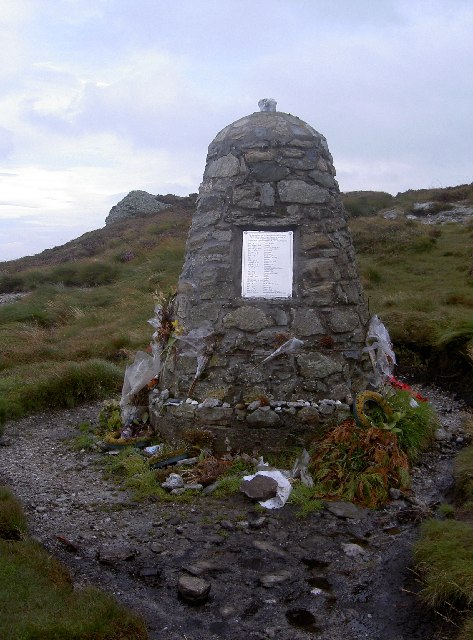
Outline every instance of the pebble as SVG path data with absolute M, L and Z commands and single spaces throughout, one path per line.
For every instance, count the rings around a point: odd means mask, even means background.
M 366 553 L 364 549 L 360 545 L 352 543 L 342 543 L 341 545 L 342 549 L 347 556 L 353 558 L 358 557 Z
M 262 585 L 266 588 L 271 588 L 277 585 L 285 582 L 290 579 L 292 575 L 291 571 L 287 570 L 282 570 L 276 573 L 270 573 L 260 576 L 259 580 Z
M 184 481 L 181 475 L 175 473 L 171 473 L 161 485 L 162 488 L 170 491 L 175 489 L 184 488 Z
M 249 527 L 252 529 L 259 529 L 263 527 L 266 523 L 268 519 L 264 516 L 260 516 L 254 520 L 250 520 L 249 523 Z
M 204 604 L 208 599 L 211 588 L 211 584 L 202 578 L 190 575 L 181 575 L 178 581 L 178 591 L 179 595 L 184 602 L 194 605 Z

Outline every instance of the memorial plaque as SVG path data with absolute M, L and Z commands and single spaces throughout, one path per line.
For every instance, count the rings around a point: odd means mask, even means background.
M 242 297 L 274 298 L 292 298 L 293 272 L 293 231 L 278 232 L 262 231 L 243 231 L 242 256 Z

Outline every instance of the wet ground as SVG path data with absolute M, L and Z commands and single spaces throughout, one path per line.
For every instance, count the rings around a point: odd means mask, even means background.
M 321 640 L 447 640 L 454 637 L 454 626 L 421 605 L 416 593 L 421 586 L 412 567 L 411 548 L 418 535 L 419 523 L 445 501 L 452 484 L 451 467 L 454 453 L 464 444 L 462 429 L 463 405 L 437 389 L 423 389 L 439 410 L 443 428 L 433 450 L 425 455 L 419 467 L 415 470 L 413 492 L 379 510 L 353 510 L 348 504 L 334 505 L 300 520 L 295 506 L 288 505 L 277 511 L 262 511 L 241 494 L 221 501 L 209 496 L 188 504 L 133 503 L 131 496 L 103 477 L 101 454 L 73 452 L 68 443 L 82 421 L 96 420 L 100 405 L 89 405 L 70 411 L 44 413 L 7 425 L 0 449 L 0 482 L 10 485 L 22 501 L 28 516 L 32 534 L 69 566 L 78 584 L 92 583 L 113 593 L 123 602 L 141 613 L 147 621 L 151 638 L 158 640 L 268 639 L 291 640 L 314 638 Z M 210 596 L 204 604 L 189 605 L 178 596 L 178 581 L 183 576 L 199 577 L 210 590 Z

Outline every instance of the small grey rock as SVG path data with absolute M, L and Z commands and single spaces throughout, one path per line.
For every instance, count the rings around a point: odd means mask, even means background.
M 339 501 L 335 501 L 331 502 L 327 501 L 324 505 L 326 509 L 336 516 L 342 518 L 361 519 L 367 516 L 368 510 L 357 506 L 349 502 Z
M 211 495 L 217 488 L 219 484 L 219 482 L 218 480 L 207 486 L 203 489 L 203 494 L 206 495 Z
M 281 571 L 260 576 L 259 580 L 262 585 L 267 588 L 270 588 L 282 583 L 290 579 L 292 575 L 291 571 L 287 570 L 281 570 Z
M 221 401 L 215 398 L 206 398 L 200 405 L 201 407 L 210 408 L 218 407 L 222 405 Z
M 359 545 L 354 543 L 342 543 L 341 545 L 342 549 L 347 556 L 352 558 L 361 556 L 365 554 L 365 550 Z
M 253 540 L 252 543 L 253 547 L 260 551 L 272 554 L 278 556 L 283 557 L 287 557 L 287 552 L 266 541 L 262 540 Z
M 210 593 L 211 585 L 210 583 L 203 579 L 192 575 L 181 575 L 178 581 L 178 593 L 181 599 L 188 604 L 197 605 L 205 603 L 208 599 Z
M 261 516 L 257 518 L 249 521 L 249 527 L 252 529 L 259 529 L 263 527 L 266 523 L 267 522 L 267 518 L 263 516 Z
M 180 475 L 175 473 L 171 473 L 161 485 L 162 488 L 170 491 L 176 489 L 184 487 L 184 480 Z
M 188 483 L 190 484 L 185 484 L 183 488 L 186 490 L 198 491 L 202 491 L 203 489 L 203 485 L 199 483 Z
M 143 567 L 139 572 L 139 576 L 142 578 L 159 578 L 161 574 L 161 572 L 160 568 L 151 566 L 149 567 Z
M 233 606 L 229 605 L 223 605 L 219 610 L 219 612 L 223 619 L 227 619 L 235 615 L 236 614 L 236 610 Z

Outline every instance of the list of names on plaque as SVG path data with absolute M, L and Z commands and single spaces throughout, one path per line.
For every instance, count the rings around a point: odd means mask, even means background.
M 268 231 L 243 231 L 242 256 L 242 297 L 287 298 L 292 297 L 293 269 L 293 231 L 276 232 Z

